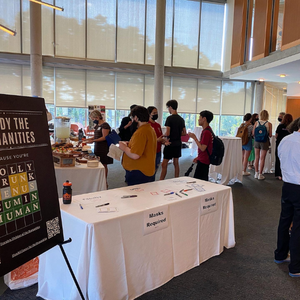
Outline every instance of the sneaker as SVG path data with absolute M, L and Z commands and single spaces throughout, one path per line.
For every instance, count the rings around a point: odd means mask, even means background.
M 264 180 L 266 178 L 261 174 L 259 174 L 257 179 L 260 180 Z
M 274 259 L 274 262 L 277 264 L 279 264 L 287 262 L 289 263 L 290 261 L 290 256 L 287 256 L 287 258 L 283 260 L 278 260 Z M 300 274 L 300 273 L 296 273 L 296 274 Z
M 249 176 L 250 174 L 250 172 L 244 171 L 242 171 L 242 175 L 245 176 Z
M 255 172 L 254 178 L 257 179 L 259 174 L 258 172 Z
M 300 273 L 293 273 L 289 272 L 289 276 L 294 277 L 300 277 Z

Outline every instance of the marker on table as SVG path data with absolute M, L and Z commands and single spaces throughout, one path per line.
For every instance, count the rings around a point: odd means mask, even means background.
M 169 192 L 171 193 L 164 194 L 164 196 L 169 195 L 171 195 L 175 193 L 173 192 Z
M 111 204 L 109 203 L 104 203 L 106 204 L 102 204 L 95 206 L 98 207 L 105 206 Z
M 188 194 L 187 194 L 182 191 L 184 190 L 180 191 L 180 193 L 186 196 L 188 196 Z
M 181 196 L 177 193 L 174 194 L 178 196 L 181 198 L 183 197 Z
M 196 181 L 193 181 L 189 182 L 185 182 L 188 184 L 192 183 L 196 183 Z
M 83 208 L 81 204 L 80 203 L 79 206 L 82 210 Z
M 185 189 L 187 190 L 182 190 L 185 192 L 193 190 L 194 189 Z
M 120 197 L 124 199 L 125 198 L 130 198 L 137 197 L 137 195 L 127 195 Z

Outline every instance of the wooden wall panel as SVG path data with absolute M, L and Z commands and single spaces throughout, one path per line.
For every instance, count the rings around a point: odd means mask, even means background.
M 254 19 L 253 42 L 252 59 L 253 61 L 264 57 L 269 54 L 270 36 L 271 17 L 272 13 L 272 0 L 260 0 L 256 1 L 255 0 Z
M 232 40 L 231 64 L 231 68 L 233 68 L 241 65 L 244 63 L 245 41 L 246 24 L 247 4 L 247 0 L 235 0 L 234 9 L 233 33 Z
M 283 23 L 282 44 L 282 48 L 280 49 L 284 50 L 297 45 L 300 44 L 300 1 L 298 0 L 285 0 L 284 17 Z
M 287 113 L 291 114 L 293 117 L 293 119 L 299 118 L 300 116 L 300 98 L 298 97 L 287 97 L 286 112 Z

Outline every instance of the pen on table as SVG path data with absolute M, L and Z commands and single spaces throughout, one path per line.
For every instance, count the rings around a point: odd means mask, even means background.
M 196 183 L 196 181 L 193 181 L 189 182 L 185 182 L 188 184 L 192 183 Z
M 181 198 L 183 197 L 181 196 L 177 193 L 174 194 L 178 196 Z
M 82 210 L 83 208 L 81 204 L 80 203 L 79 206 Z
M 169 192 L 171 193 L 164 194 L 164 196 L 174 194 L 174 192 Z
M 111 203 L 103 203 L 105 204 L 101 204 L 94 207 L 99 207 L 109 205 Z
M 185 189 L 187 190 L 182 190 L 185 192 L 193 190 L 194 189 Z
M 125 198 L 130 198 L 137 197 L 137 195 L 127 195 L 120 197 L 124 199 Z
M 184 193 L 182 189 L 180 192 L 180 193 L 186 196 L 188 196 L 188 194 Z

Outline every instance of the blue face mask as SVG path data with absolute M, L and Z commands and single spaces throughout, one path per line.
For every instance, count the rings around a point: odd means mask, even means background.
M 99 121 L 98 120 L 94 120 L 93 123 L 96 125 L 98 125 Z

